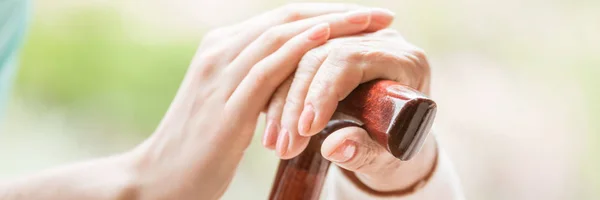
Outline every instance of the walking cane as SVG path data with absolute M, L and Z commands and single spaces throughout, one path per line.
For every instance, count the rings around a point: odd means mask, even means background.
M 344 100 L 339 103 L 333 118 L 324 130 L 312 137 L 306 149 L 297 157 L 287 160 L 281 160 L 276 175 L 270 194 L 269 200 L 318 200 L 320 195 L 330 163 L 320 155 L 321 144 L 327 135 L 341 128 L 351 126 L 359 126 L 366 130 L 372 139 L 387 149 L 387 151 L 399 159 L 405 161 L 411 159 L 420 149 L 428 134 L 436 113 L 436 103 L 419 92 L 395 82 L 387 80 L 375 80 L 361 85 L 357 88 Z

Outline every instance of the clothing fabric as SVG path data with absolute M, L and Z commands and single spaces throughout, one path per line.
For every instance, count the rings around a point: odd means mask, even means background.
M 340 168 L 336 166 L 332 166 L 328 174 L 324 190 L 324 199 L 330 200 L 347 199 L 391 200 L 463 200 L 465 199 L 458 175 L 456 173 L 449 157 L 443 150 L 442 146 L 438 141 L 438 149 L 437 164 L 430 178 L 412 192 L 403 195 L 393 196 L 375 196 L 361 191 L 361 189 L 345 176 Z
M 0 119 L 1 121 L 5 108 L 8 94 L 10 93 L 10 89 L 16 73 L 17 65 L 17 52 L 20 46 L 26 26 L 28 1 L 26 0 L 1 0 L 0 3 Z

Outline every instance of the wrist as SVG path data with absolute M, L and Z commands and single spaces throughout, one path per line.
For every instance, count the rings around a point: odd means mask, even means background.
M 137 192 L 138 199 L 142 199 L 145 197 L 150 197 L 160 199 L 176 199 L 178 198 L 174 192 L 175 183 L 182 182 L 184 180 L 174 181 L 178 177 L 185 177 L 176 172 L 182 171 L 184 170 L 171 170 L 172 166 L 169 165 L 179 165 L 172 162 L 165 165 L 161 160 L 160 162 L 161 151 L 165 151 L 165 149 L 157 150 L 157 144 L 153 136 L 132 150 L 124 155 L 132 175 L 132 186 Z
M 106 179 L 112 186 L 110 192 L 106 192 L 108 196 L 112 196 L 108 199 L 126 200 L 139 199 L 140 189 L 139 185 L 137 172 L 133 164 L 134 162 L 133 155 L 129 152 L 113 156 L 105 159 L 107 165 L 102 166 L 103 170 L 110 170 L 111 172 L 103 174 Z M 94 169 L 88 168 L 89 172 L 87 173 L 94 173 Z
M 430 135 L 424 144 L 420 152 L 412 159 L 410 161 L 402 162 L 396 166 L 396 171 L 392 174 L 383 174 L 379 177 L 352 172 L 342 169 L 342 171 L 350 181 L 364 192 L 378 196 L 396 196 L 411 193 L 424 185 L 429 179 L 436 169 L 438 149 L 437 148 L 437 143 L 432 135 Z
M 401 188 L 404 189 L 415 187 L 420 187 L 426 182 L 436 169 L 438 154 L 438 145 L 433 134 L 431 134 L 427 139 L 418 155 L 413 159 L 402 164 L 404 165 L 399 168 L 398 173 L 400 173 L 402 177 L 405 177 Z
M 154 199 L 177 199 L 179 198 L 174 191 L 176 187 L 175 185 L 177 177 L 181 177 L 181 175 L 174 173 L 175 171 L 169 171 L 167 166 L 158 164 L 155 159 L 155 152 L 151 151 L 151 145 L 147 145 L 147 141 L 124 155 L 126 161 L 127 160 L 125 168 L 129 168 L 132 179 L 130 185 L 136 193 L 135 199 L 142 199 L 150 197 Z M 176 165 L 176 163 L 168 163 L 171 164 Z
M 128 156 L 135 175 L 135 183 L 139 196 L 160 199 L 186 199 L 192 197 L 203 197 L 203 199 L 218 199 L 224 192 L 234 174 L 237 165 L 242 155 L 242 153 L 234 154 L 229 151 L 215 151 L 212 149 L 214 140 L 205 140 L 203 145 L 197 142 L 193 145 L 191 141 L 182 142 L 178 141 L 174 142 L 172 137 L 161 137 L 165 134 L 155 133 L 154 135 L 130 152 Z M 223 173 L 207 173 L 219 171 Z M 215 162 L 208 162 L 208 160 L 215 160 Z
M 426 140 L 422 148 L 418 154 L 412 159 L 401 164 L 396 172 L 400 175 L 397 176 L 401 177 L 402 182 L 398 185 L 400 189 L 404 189 L 424 181 L 434 171 L 437 158 L 437 142 L 436 142 L 433 134 L 431 134 Z

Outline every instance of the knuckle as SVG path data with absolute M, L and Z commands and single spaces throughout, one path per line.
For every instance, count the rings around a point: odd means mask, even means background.
M 364 171 L 371 166 L 374 165 L 375 161 L 376 153 L 373 149 L 369 148 L 364 148 L 366 149 L 362 152 L 364 153 L 360 155 L 360 157 L 355 163 L 354 167 L 353 167 L 355 171 L 360 171 L 358 172 Z
M 397 60 L 398 58 L 398 57 L 390 53 L 388 53 L 384 51 L 376 50 L 370 50 L 372 51 L 368 51 L 362 52 L 362 58 L 367 60 L 371 60 L 384 61 L 382 62 Z
M 285 103 L 289 89 L 289 85 L 291 84 L 290 80 L 292 79 L 288 78 L 285 82 L 276 89 L 271 98 L 268 104 L 268 112 L 270 113 L 274 113 L 278 115 L 281 115 L 282 110 L 285 104 Z
M 337 87 L 333 87 L 334 83 L 331 79 L 322 80 L 324 79 L 315 79 L 312 84 L 314 84 L 314 87 L 310 87 L 309 96 L 311 101 L 318 101 L 324 104 L 331 105 L 332 103 L 340 101 L 344 99 L 346 95 L 341 93 Z M 332 77 L 336 75 L 327 75 L 326 77 Z
M 218 66 L 218 61 L 212 60 L 210 60 L 210 56 L 202 55 L 197 62 L 193 61 L 195 63 L 191 64 L 188 74 L 192 77 L 192 80 L 196 80 L 198 81 L 205 80 L 209 80 L 213 78 L 215 78 L 216 74 L 218 74 L 217 70 Z
M 428 63 L 426 54 L 424 50 L 420 48 L 416 47 L 412 47 L 412 48 L 408 50 L 408 58 L 411 62 L 410 64 L 417 70 L 424 73 L 429 73 L 429 65 Z
M 201 80 L 204 80 L 209 78 L 212 77 L 212 76 L 214 72 L 214 66 L 213 66 L 207 65 L 209 66 L 203 66 L 199 67 L 196 73 L 195 77 Z
M 301 68 L 298 68 L 294 74 L 293 81 L 294 82 L 304 84 L 310 84 L 310 82 L 312 79 L 314 73 L 313 72 L 317 69 L 308 69 L 311 67 L 305 67 Z
M 276 27 L 271 28 L 265 32 L 263 34 L 261 39 L 264 41 L 265 41 L 266 44 L 279 46 L 286 42 L 286 38 L 284 34 L 283 28 L 280 26 Z
M 272 97 L 269 103 L 269 106 L 272 107 L 282 107 L 284 104 L 286 97 L 287 91 L 284 90 L 280 88 L 278 88 Z
M 298 70 L 306 70 L 310 69 L 312 71 L 317 68 L 318 68 L 321 63 L 324 62 L 324 55 L 323 57 L 320 53 L 319 54 L 317 49 L 312 49 L 302 56 L 302 57 L 298 65 L 299 66 Z
M 312 94 L 317 97 L 322 96 L 327 94 L 329 88 L 330 88 L 331 84 L 328 80 L 316 79 L 311 83 L 311 87 L 309 93 Z
M 368 63 L 391 63 L 395 64 L 391 66 L 399 66 L 397 67 L 409 65 L 408 67 L 412 67 L 412 62 L 407 62 L 408 60 L 404 57 L 392 52 L 377 50 L 374 50 L 370 51 L 366 51 L 362 53 L 363 57 L 363 61 L 364 60 Z M 393 63 L 398 63 L 396 64 Z
M 288 106 L 297 106 L 301 105 L 301 100 L 298 100 L 300 99 L 294 97 L 290 97 L 288 96 L 285 100 L 285 105 Z
M 398 170 L 401 167 L 402 163 L 401 161 L 394 157 L 390 157 L 392 158 L 386 159 L 386 160 L 382 162 L 382 170 L 385 171 L 390 171 L 390 172 Z
M 223 54 L 223 52 L 221 49 L 217 48 L 210 48 L 201 53 L 200 57 L 199 55 L 200 60 L 203 64 L 214 65 L 219 61 Z
M 188 72 L 191 77 L 193 77 L 193 80 L 204 80 L 208 79 L 214 75 L 216 70 L 215 68 L 217 67 L 218 63 L 217 59 L 214 53 L 210 52 L 205 52 L 201 54 L 193 60 Z
M 268 105 L 267 110 L 267 114 L 266 114 L 268 119 L 279 120 L 281 116 L 282 108 L 283 104 L 279 102 L 271 101 Z
M 363 52 L 359 51 L 356 51 L 354 47 L 349 45 L 340 45 L 332 50 L 331 56 L 337 61 L 350 62 L 361 62 L 363 59 Z
M 284 104 L 284 98 L 280 97 L 275 97 L 270 100 L 268 107 L 269 114 L 279 112 L 282 108 Z
M 262 73 L 263 72 L 259 73 L 255 73 L 254 78 L 254 83 L 256 83 L 258 85 L 264 85 L 268 83 L 269 79 L 269 78 L 266 73 Z

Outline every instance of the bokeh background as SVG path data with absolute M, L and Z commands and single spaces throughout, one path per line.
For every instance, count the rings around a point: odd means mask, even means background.
M 600 0 L 455 0 L 451 1 L 355 0 L 329 2 L 349 2 L 387 8 L 398 13 L 392 28 L 400 30 L 408 40 L 427 50 L 433 69 L 433 97 L 440 105 L 434 132 L 452 159 L 461 178 L 468 199 L 595 199 L 600 198 L 600 66 Z M 125 151 L 150 135 L 168 106 L 203 34 L 212 28 L 230 24 L 285 4 L 290 1 L 262 0 L 133 0 L 114 1 L 99 0 L 36 0 L 32 2 L 30 24 L 20 56 L 20 67 L 5 121 L 0 128 L 0 180 L 75 161 Z M 260 147 L 261 125 L 242 165 L 223 199 L 266 199 L 277 164 L 274 154 Z

